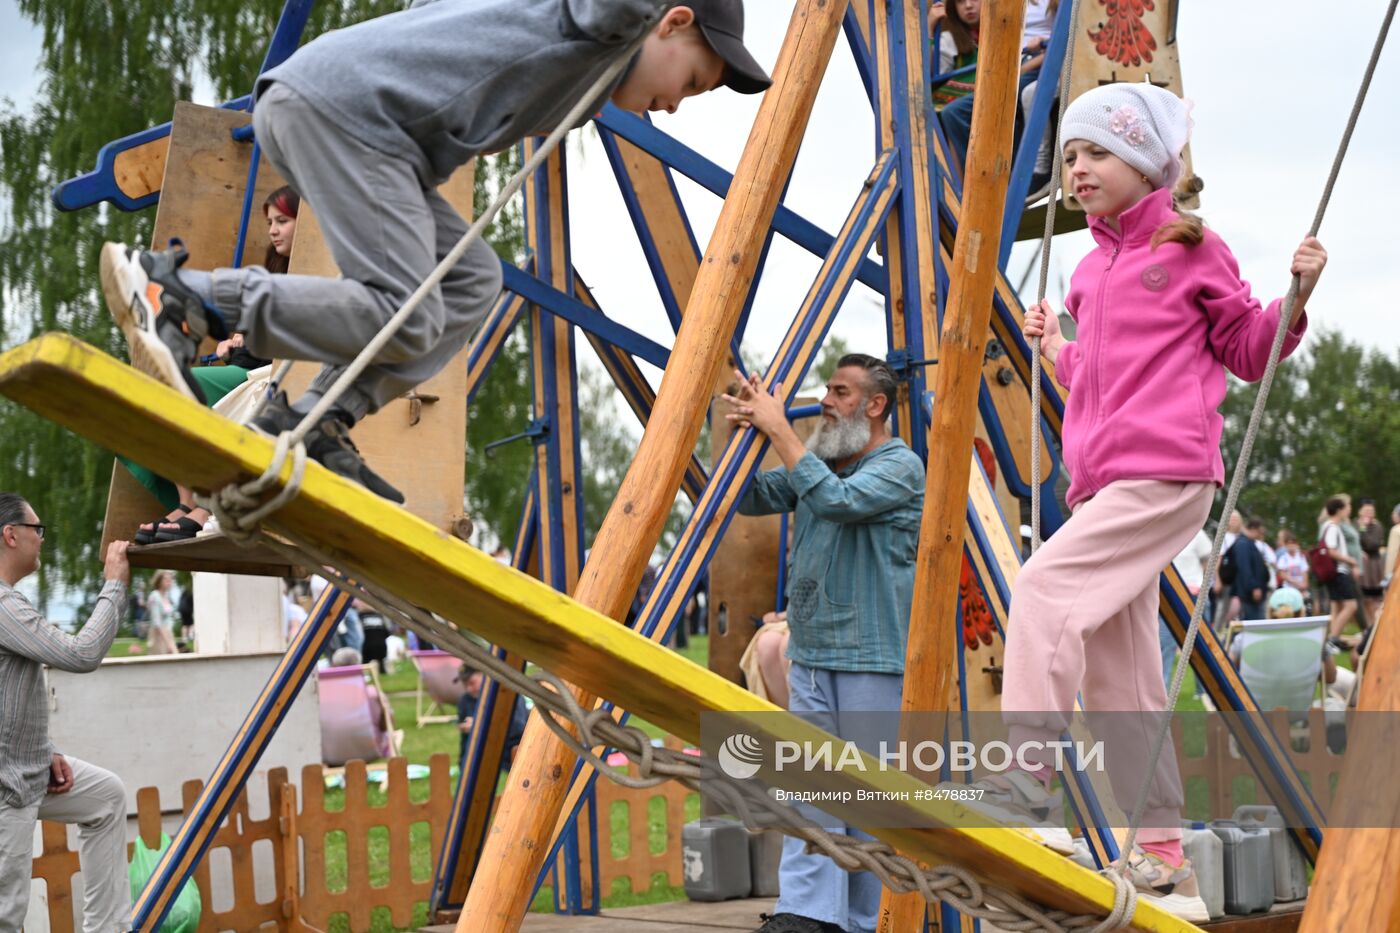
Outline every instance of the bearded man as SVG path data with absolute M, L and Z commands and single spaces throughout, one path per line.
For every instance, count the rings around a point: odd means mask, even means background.
M 766 435 L 785 467 L 758 474 L 739 504 L 740 513 L 754 515 L 795 511 L 795 533 L 787 579 L 790 710 L 833 732 L 839 732 L 839 712 L 899 710 L 925 478 L 924 463 L 902 440 L 891 436 L 887 421 L 898 383 L 887 363 L 863 353 L 843 356 L 826 387 L 821 424 L 804 445 L 787 420 L 780 385 L 765 393 L 757 376 L 742 377 L 736 395 L 723 396 L 736 407 L 727 419 L 739 427 L 751 426 Z M 761 928 L 761 933 L 828 933 L 874 931 L 880 895 L 879 880 L 869 873 L 846 873 L 826 856 L 806 853 L 804 843 L 787 836 L 780 871 L 780 898 L 775 913 Z M 871 838 L 829 816 L 808 812 L 830 829 Z M 850 737 L 863 747 L 879 740 L 868 730 Z

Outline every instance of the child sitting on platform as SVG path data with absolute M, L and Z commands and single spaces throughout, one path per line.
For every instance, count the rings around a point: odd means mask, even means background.
M 560 124 L 585 90 L 645 35 L 626 72 L 593 104 L 595 111 L 610 99 L 625 110 L 676 110 L 684 99 L 725 85 L 742 93 L 760 93 L 771 81 L 742 43 L 743 0 L 691 0 L 667 10 L 664 0 L 478 0 L 424 3 L 320 36 L 256 81 L 254 131 L 264 155 L 314 207 L 341 277 L 273 276 L 260 267 L 199 272 L 181 269 L 188 256 L 179 245 L 155 252 L 109 243 L 102 250 L 102 279 L 108 305 L 127 337 L 134 365 L 198 399 L 189 370 L 202 337 L 244 332 L 247 348 L 259 356 L 326 364 L 305 395 L 292 404 L 279 393 L 251 426 L 271 436 L 293 429 L 467 231 L 467 225 L 435 189 L 459 167 L 481 154 L 499 151 Z M 304 440 L 309 457 L 396 503 L 404 497 L 367 466 L 347 436 L 355 422 L 436 374 L 460 351 L 495 301 L 502 285 L 499 261 L 488 242 L 477 241 Z
M 165 516 L 139 526 L 134 536 L 135 544 L 146 545 L 196 538 L 212 517 L 207 509 L 196 505 L 191 489 L 171 482 L 127 458 L 119 457 L 121 461 L 144 487 L 170 508 Z M 218 344 L 212 358 L 205 358 L 190 370 L 203 398 L 211 407 L 248 380 L 250 373 L 270 364 L 270 360 L 257 357 L 244 347 L 244 334 L 235 332 Z M 268 225 L 269 242 L 263 265 L 270 273 L 279 274 L 288 270 L 300 201 L 298 194 L 290 186 L 283 186 L 270 193 L 263 203 L 263 212 Z
M 1066 107 L 1061 128 L 1067 186 L 1085 208 L 1097 247 L 1076 269 L 1065 305 L 1078 326 L 1077 341 L 1066 341 L 1048 301 L 1027 310 L 1023 333 L 1043 338 L 1042 352 L 1068 391 L 1062 435 L 1072 517 L 1027 561 L 1015 582 L 1010 610 L 1002 708 L 1013 748 L 1025 750 L 1032 772 L 1014 770 L 980 783 L 986 805 L 1029 825 L 1060 814 L 1058 797 L 1050 794 L 1052 756 L 1037 756 L 1035 743 L 1053 741 L 1065 729 L 1078 694 L 1096 723 L 1121 718 L 1124 735 L 1105 739 L 1106 764 L 1117 802 L 1130 815 L 1145 780 L 1152 784 L 1127 875 L 1141 896 L 1193 922 L 1208 919 L 1192 868 L 1181 852 L 1182 786 L 1170 747 L 1150 775 L 1145 772 L 1158 719 L 1166 707 L 1158 640 L 1159 575 L 1205 522 L 1225 472 L 1220 447 L 1227 369 L 1246 381 L 1262 378 L 1281 313 L 1280 301 L 1261 309 L 1223 240 L 1194 217 L 1176 212 L 1171 193 L 1180 177 L 1191 122 L 1183 100 L 1151 84 L 1111 84 L 1092 89 Z M 1283 348 L 1285 357 L 1296 348 L 1306 327 L 1305 308 L 1327 259 L 1321 244 L 1310 236 L 1295 250 L 1290 269 L 1302 279 Z

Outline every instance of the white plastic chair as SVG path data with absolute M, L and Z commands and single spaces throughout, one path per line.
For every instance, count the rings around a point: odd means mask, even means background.
M 1261 712 L 1283 706 L 1295 714 L 1289 719 L 1306 721 L 1322 672 L 1322 654 L 1329 616 L 1312 616 L 1288 619 L 1245 621 L 1238 624 L 1238 632 L 1231 646 L 1230 655 L 1236 658 L 1241 677 L 1249 688 Z

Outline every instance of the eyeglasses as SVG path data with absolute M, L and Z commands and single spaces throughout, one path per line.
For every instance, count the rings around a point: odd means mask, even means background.
M 14 526 L 29 527 L 35 529 L 39 538 L 44 539 L 46 531 L 46 526 L 41 523 L 8 523 Z

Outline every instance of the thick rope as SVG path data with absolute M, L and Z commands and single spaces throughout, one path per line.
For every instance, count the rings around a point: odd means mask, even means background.
M 1033 337 L 1031 341 L 1031 409 L 1032 434 L 1031 439 L 1031 492 L 1032 504 L 1031 527 L 1031 552 L 1035 552 L 1041 544 L 1041 472 L 1042 425 L 1041 421 L 1042 389 L 1041 337 Z M 1053 136 L 1053 156 L 1040 261 L 1037 304 L 1045 299 L 1048 282 L 1049 264 L 1063 160 L 1063 154 L 1060 137 L 1060 121 L 1056 118 Z M 1079 19 L 1080 0 L 1073 0 L 1069 16 L 1068 38 L 1060 75 L 1059 106 L 1064 109 L 1068 101 L 1073 59 Z
M 870 871 L 896 894 L 917 892 L 929 903 L 942 902 L 1010 933 L 1025 931 L 1107 933 L 1128 926 L 1137 900 L 1135 888 L 1118 874 L 1109 876 L 1115 886 L 1114 905 L 1107 917 L 1073 915 L 1061 910 L 1046 910 L 1006 890 L 983 884 L 964 868 L 946 863 L 925 869 L 882 842 L 858 840 L 843 834 L 832 834 L 791 807 L 773 800 L 760 784 L 736 781 L 724 773 L 713 759 L 652 746 L 650 737 L 636 727 L 619 724 L 606 709 L 583 709 L 564 680 L 546 671 L 527 675 L 475 641 L 454 625 L 392 594 L 356 582 L 339 569 L 334 558 L 292 533 L 272 537 L 255 526 L 249 533 L 296 564 L 320 566 L 338 588 L 354 594 L 386 616 L 472 664 L 515 693 L 530 698 L 546 724 L 574 753 L 592 765 L 598 773 L 624 786 L 645 789 L 673 779 L 714 797 L 751 830 L 777 829 L 807 842 L 807 852 L 825 855 L 845 871 Z M 638 767 L 637 777 L 617 770 L 605 761 L 600 751 L 615 747 Z M 220 520 L 237 524 L 238 507 L 221 506 Z
M 1218 565 L 1228 524 L 1223 517 L 1218 525 L 1203 582 L 1195 602 L 1170 690 L 1166 712 L 1159 726 L 1149 761 L 1148 777 L 1141 787 L 1129 824 L 1122 861 L 1126 865 L 1127 855 L 1131 850 L 1143 815 L 1152 778 L 1170 728 L 1170 711 L 1175 709 Z M 1266 369 L 1262 378 L 1222 511 L 1222 516 L 1230 515 L 1236 506 L 1276 372 L 1301 283 L 1301 277 L 1294 274 L 1283 302 Z M 1399 0 L 1391 0 L 1381 26 L 1308 233 L 1309 238 L 1318 233 L 1389 31 Z

